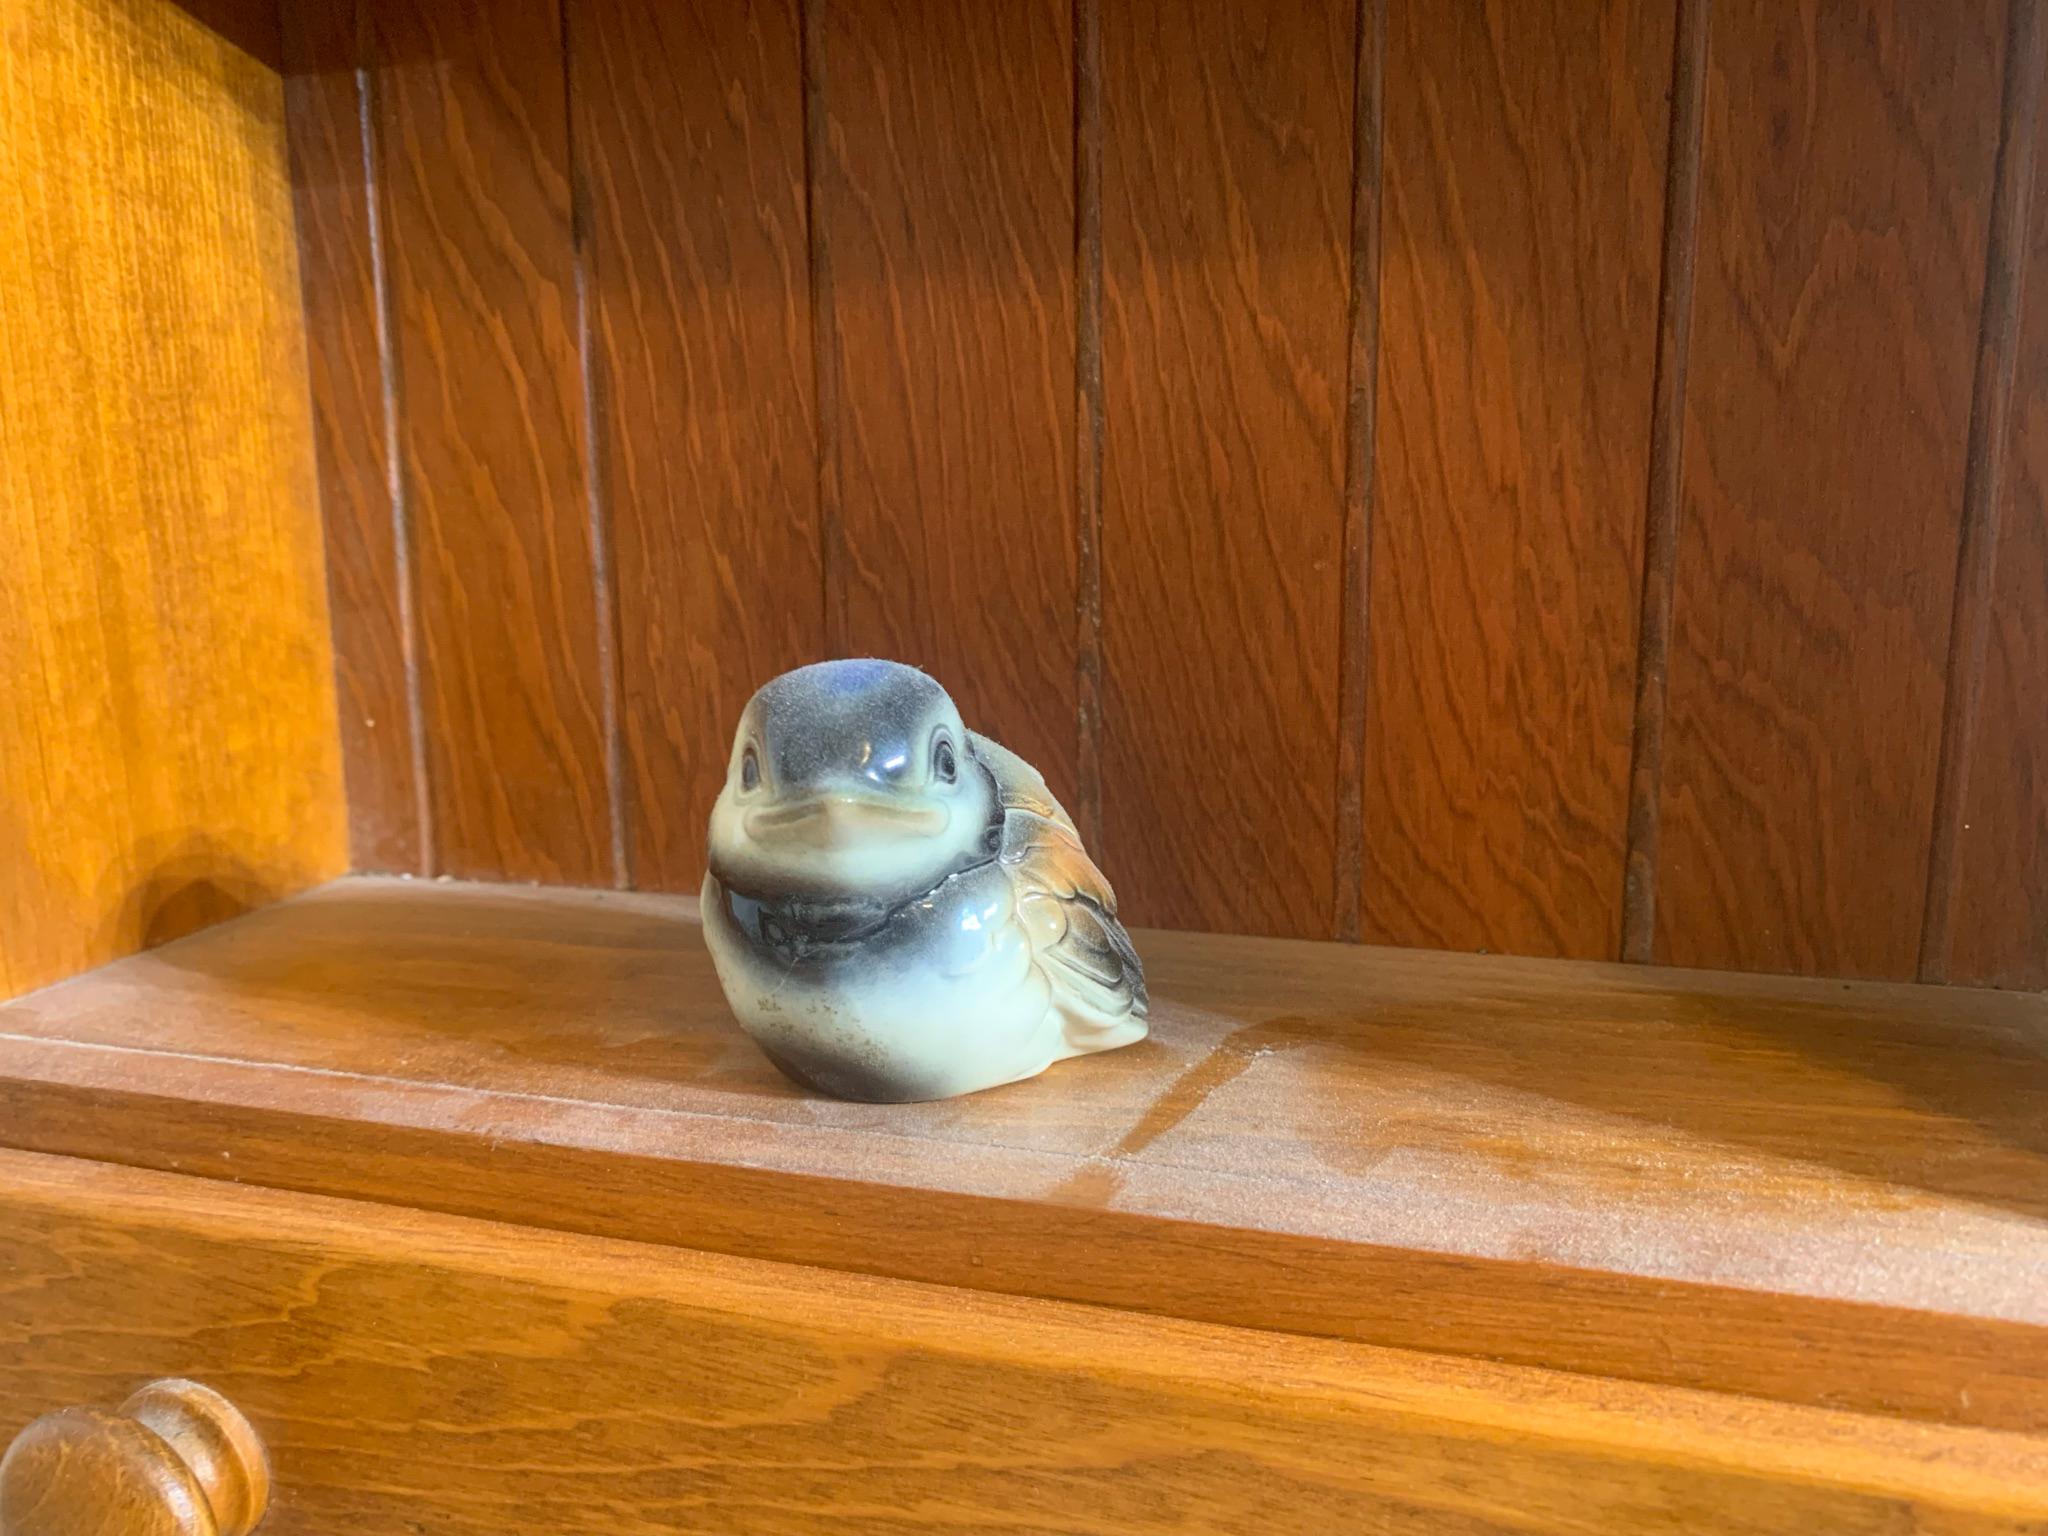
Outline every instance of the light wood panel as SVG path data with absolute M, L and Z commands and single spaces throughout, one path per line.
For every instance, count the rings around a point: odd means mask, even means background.
M 425 872 L 411 668 L 413 643 L 388 452 L 387 392 L 392 385 L 384 350 L 366 116 L 359 67 L 367 62 L 358 0 L 307 0 L 282 7 L 287 72 L 285 94 L 307 340 L 306 352 L 324 528 L 352 867 L 375 872 Z
M 345 866 L 345 835 L 280 84 L 275 75 L 170 5 L 147 0 L 22 0 L 7 11 L 7 67 L 0 71 L 0 691 L 0 994 L 29 989 L 327 877 Z
M 1925 886 L 2000 84 L 2003 7 L 1882 4 L 1862 10 L 1738 1 L 1713 6 L 1658 866 L 1657 956 L 1676 962 L 1859 976 L 1909 976 L 1914 969 Z
M 1993 449 L 2004 454 L 2002 501 L 1993 526 L 1986 641 L 1975 719 L 1968 721 L 1970 773 L 1961 790 L 1963 810 L 1952 878 L 1954 895 L 1943 965 L 1946 980 L 2048 990 L 2048 184 L 2048 147 L 2035 140 L 2030 218 L 2017 253 L 2024 303 L 2019 316 L 2014 397 L 2007 440 Z M 2037 61 L 2041 24 L 2037 5 L 2032 58 Z
M 401 461 L 418 581 L 419 650 L 436 869 L 458 874 L 611 883 L 613 808 L 606 770 L 605 690 L 582 376 L 560 7 L 540 0 L 452 8 L 428 0 L 368 0 L 374 17 L 384 229 L 394 304 Z
M 2048 1138 L 2035 1108 L 2048 1094 L 2048 999 L 1998 993 L 1687 974 L 1628 967 L 1139 932 L 1155 1003 L 1153 1039 L 992 1093 L 886 1110 L 810 1099 L 788 1086 L 731 1023 L 687 898 L 360 880 L 345 882 L 0 1012 L 0 1141 L 28 1148 L 798 1262 L 1954 1422 L 2048 1430 Z
M 1061 796 L 1076 786 L 1075 355 L 1073 36 L 1071 0 L 1024 0 L 996 7 L 963 7 L 950 0 L 825 0 L 818 58 L 825 153 L 816 173 L 820 248 L 829 264 L 834 411 L 832 486 L 838 652 L 885 655 L 927 668 L 953 692 L 968 722 L 1034 761 Z
M 1945 1428 L 1018 1300 L 251 1190 L 52 1159 L 0 1158 L 0 1433 L 48 1403 L 119 1397 L 142 1372 L 202 1373 L 247 1413 L 272 1455 L 271 1533 L 404 1529 L 425 1536 L 535 1529 L 567 1533 L 648 1530 L 961 1532 L 1028 1525 L 1078 1533 L 1213 1532 L 1766 1532 L 2023 1531 L 2048 1514 L 2048 1449 L 2039 1438 Z
M 1381 942 L 1613 959 L 1621 928 L 1622 869 L 1673 39 L 1671 6 L 1657 3 L 1438 5 L 1392 0 L 1388 29 L 1377 471 L 1371 516 L 1370 681 L 1365 759 L 1364 936 Z
M 1334 926 L 1336 721 L 1348 350 L 1356 6 L 1343 0 L 1295 0 L 1249 8 L 1212 0 L 1177 0 L 1152 6 L 1108 5 L 1103 12 L 1103 448 L 1104 864 L 1136 922 L 1287 935 L 1328 935 Z
M 825 654 L 817 520 L 800 20 L 794 0 L 649 6 L 638 0 L 581 0 L 570 9 L 578 154 L 590 184 L 594 349 L 602 401 L 599 468 L 617 539 L 622 730 L 628 765 L 630 873 L 641 888 L 694 891 L 703 879 L 705 820 L 725 773 L 733 728 L 754 687 L 772 675 Z

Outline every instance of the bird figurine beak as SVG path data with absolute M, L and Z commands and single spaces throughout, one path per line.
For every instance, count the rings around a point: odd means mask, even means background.
M 846 848 L 876 834 L 910 836 L 934 834 L 944 829 L 948 814 L 940 807 L 905 805 L 894 799 L 850 793 L 833 793 L 747 811 L 744 819 L 747 834 L 760 843 L 794 845 L 823 850 Z

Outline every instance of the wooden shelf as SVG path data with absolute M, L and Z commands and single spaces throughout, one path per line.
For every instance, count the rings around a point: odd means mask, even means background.
M 20 1148 L 849 1270 L 1990 1427 L 2048 1429 L 2048 999 L 2029 995 L 1752 977 L 1157 933 L 1139 934 L 1157 1007 L 1153 1040 L 969 1100 L 914 1106 L 849 1106 L 803 1097 L 773 1072 L 727 1018 L 686 898 L 354 878 L 0 1007 L 0 1142 Z

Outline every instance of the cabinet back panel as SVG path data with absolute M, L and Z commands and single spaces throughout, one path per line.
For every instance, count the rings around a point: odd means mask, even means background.
M 314 351 L 355 354 L 314 372 L 334 557 L 395 594 L 383 635 L 337 627 L 360 865 L 693 889 L 734 715 L 761 676 L 826 653 L 885 651 L 934 669 L 979 725 L 1033 757 L 1079 813 L 1137 923 L 1834 974 L 2048 985 L 2042 739 L 2022 676 L 2048 608 L 2032 569 L 2041 370 L 2030 363 L 2042 0 L 1874 8 L 1851 26 L 1827 6 L 1419 4 L 1414 0 L 1053 0 L 985 15 L 941 0 L 480 1 L 460 29 L 406 0 L 290 0 L 286 40 L 294 144 L 357 146 L 300 185 Z M 332 175 L 354 176 L 353 218 L 391 313 L 324 323 L 331 272 Z M 382 441 L 396 449 L 388 486 L 363 469 Z M 347 38 L 339 68 L 306 39 Z

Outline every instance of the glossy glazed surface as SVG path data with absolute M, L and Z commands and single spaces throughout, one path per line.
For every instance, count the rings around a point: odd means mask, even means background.
M 966 728 L 946 691 L 923 673 L 898 663 L 850 659 L 801 668 L 765 684 L 743 713 L 710 829 L 711 859 L 703 890 L 706 940 L 737 1018 L 778 1067 L 799 1083 L 837 1097 L 893 1101 L 946 1097 L 1028 1077 L 1063 1058 L 1143 1038 L 1146 1003 L 1141 967 L 1115 912 L 1114 894 L 1083 851 L 1072 823 L 1031 766 Z

